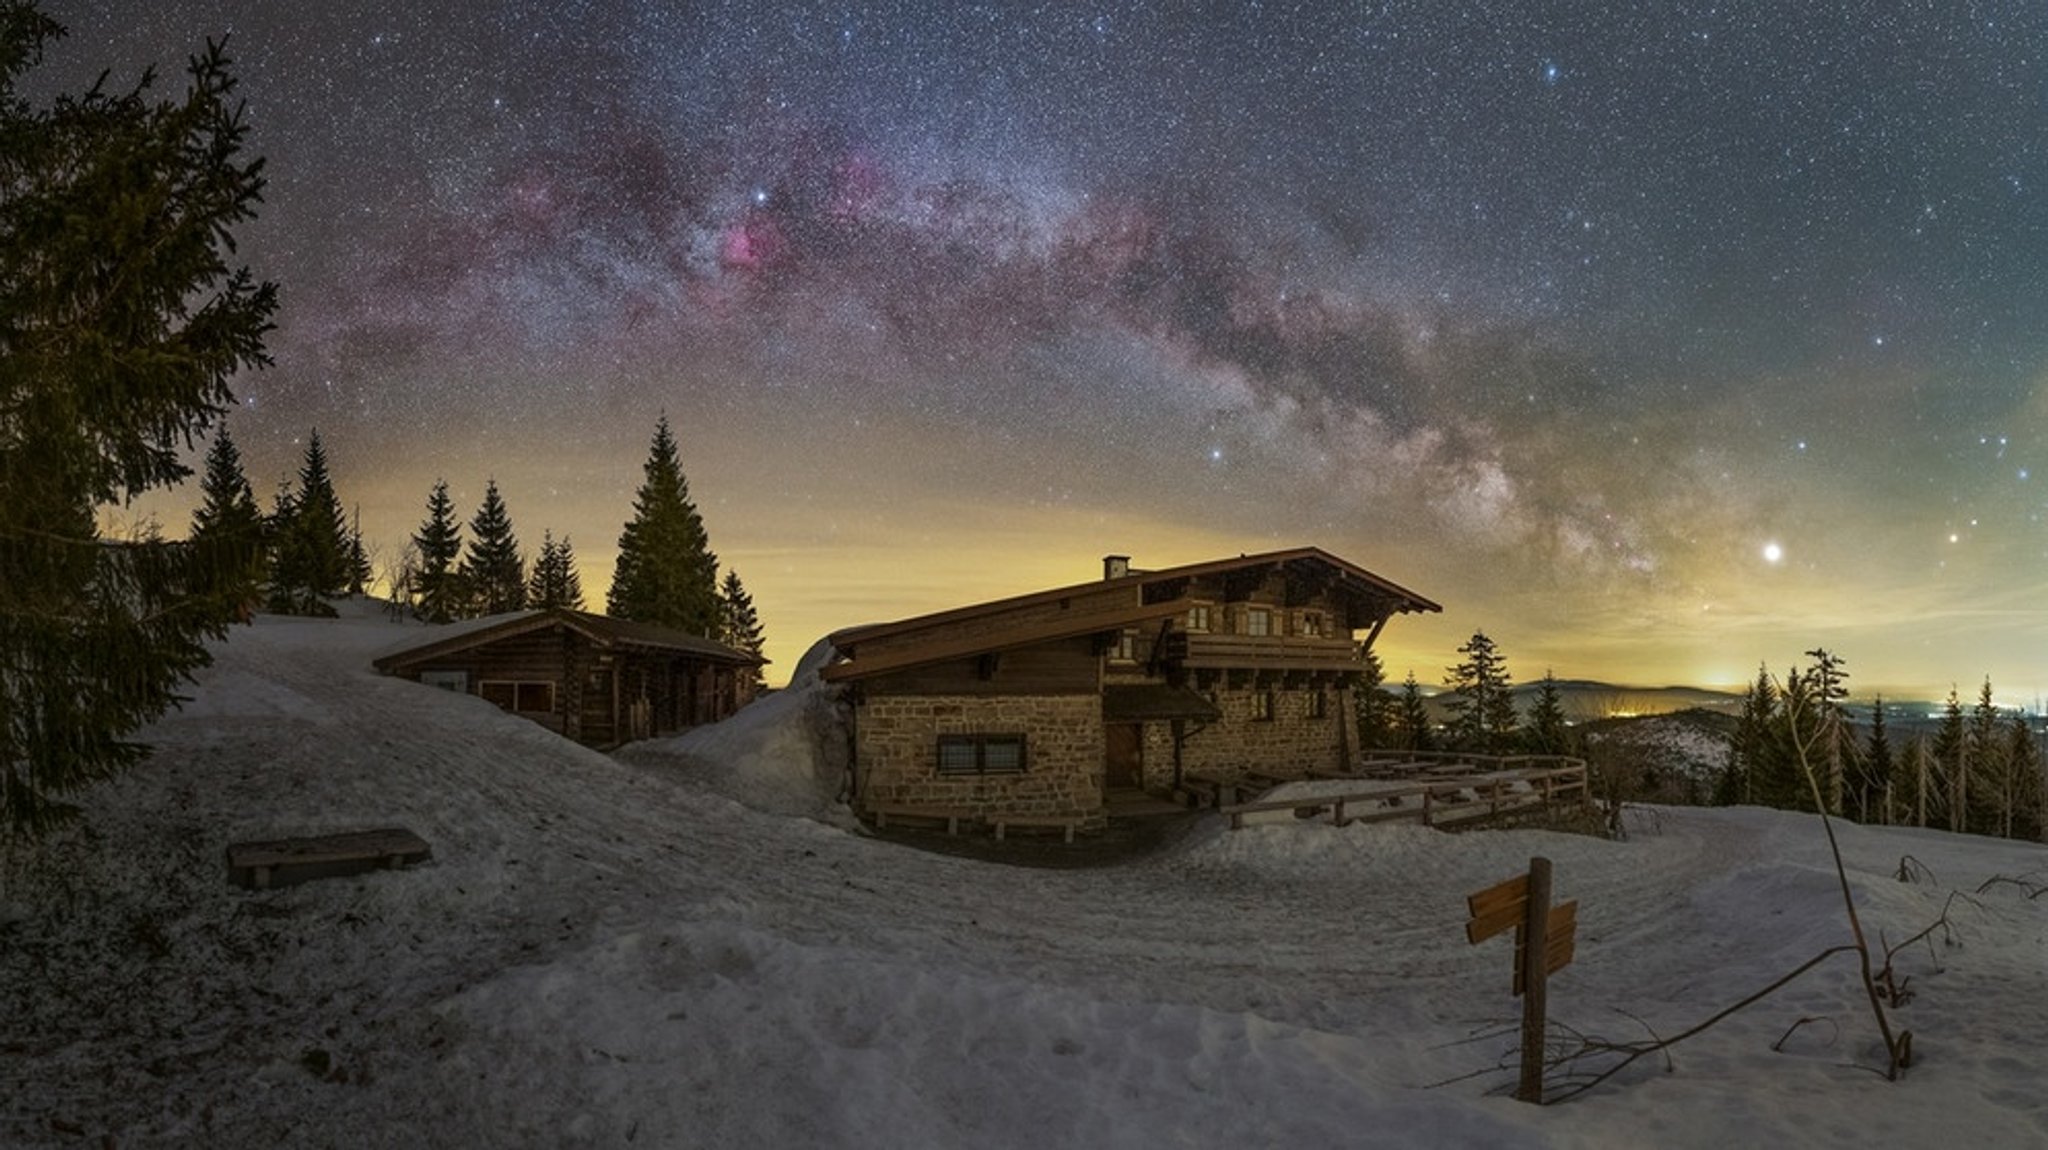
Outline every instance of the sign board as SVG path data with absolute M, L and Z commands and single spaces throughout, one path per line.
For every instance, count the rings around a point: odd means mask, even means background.
M 1524 1010 L 1521 1039 L 1521 1079 L 1515 1097 L 1540 1104 L 1543 1100 L 1546 987 L 1547 977 L 1570 963 L 1575 954 L 1576 900 L 1551 906 L 1551 864 L 1547 858 L 1532 858 L 1529 871 L 1467 896 L 1468 919 L 1465 925 L 1468 943 L 1476 944 L 1512 929 L 1515 935 L 1513 994 L 1523 998 Z
M 1512 928 L 1520 929 L 1526 916 L 1528 879 L 1525 873 L 1468 896 L 1468 913 L 1472 916 L 1467 925 L 1468 943 L 1476 944 Z

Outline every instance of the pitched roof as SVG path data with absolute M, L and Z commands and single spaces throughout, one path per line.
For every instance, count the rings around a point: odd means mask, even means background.
M 394 646 L 372 659 L 374 667 L 386 671 L 534 631 L 561 626 L 577 632 L 600 648 L 623 648 L 674 653 L 737 666 L 762 665 L 767 660 L 676 629 L 562 608 L 517 611 L 433 627 L 420 637 Z
M 1095 633 L 1115 631 L 1131 625 L 1181 614 L 1191 605 L 1185 598 L 1107 611 L 1096 610 L 1056 619 L 1039 621 L 939 642 L 931 642 L 877 656 L 828 664 L 819 672 L 828 683 L 860 678 L 987 653 L 998 652 Z
M 1355 586 L 1356 590 L 1390 600 L 1395 612 L 1441 612 L 1442 606 L 1356 565 L 1315 547 L 1299 547 L 1150 571 L 1135 571 L 1116 579 L 1101 579 L 889 622 L 858 626 L 841 630 L 830 637 L 833 645 L 846 652 L 861 642 L 1118 587 L 1141 588 L 1150 584 L 1224 573 L 1263 566 L 1302 563 L 1322 564 L 1333 570 L 1341 581 Z

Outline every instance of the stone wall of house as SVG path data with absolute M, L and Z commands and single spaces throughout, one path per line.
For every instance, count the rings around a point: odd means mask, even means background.
M 910 807 L 991 816 L 999 814 L 1081 816 L 1086 827 L 1104 824 L 1102 784 L 1105 754 L 1100 695 L 1083 695 L 994 697 L 950 696 L 871 696 L 860 705 L 856 718 L 859 805 L 865 812 L 880 807 Z M 937 769 L 937 736 L 949 734 L 1019 734 L 1026 736 L 1025 768 L 1022 772 L 978 775 L 941 775 Z
M 1296 778 L 1310 771 L 1339 772 L 1345 768 L 1345 748 L 1357 751 L 1356 733 L 1350 688 L 1324 687 L 1325 716 L 1314 717 L 1311 711 L 1314 689 L 1271 687 L 1272 718 L 1255 718 L 1255 697 L 1269 688 L 1220 687 L 1203 691 L 1223 713 L 1223 717 L 1187 737 L 1182 747 L 1182 770 L 1186 773 L 1234 782 L 1249 771 Z M 1173 766 L 1171 727 L 1169 723 L 1148 723 L 1145 744 L 1145 776 L 1148 788 L 1163 788 L 1171 785 Z

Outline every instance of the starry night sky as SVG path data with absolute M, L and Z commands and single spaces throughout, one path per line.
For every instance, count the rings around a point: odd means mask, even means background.
M 546 527 L 572 536 L 598 603 L 657 414 L 669 414 L 714 546 L 756 596 L 781 678 L 811 639 L 839 627 L 1090 578 L 1110 551 L 1154 567 L 1303 543 L 1322 546 L 1446 604 L 1443 616 L 1399 619 L 1381 640 L 1391 675 L 1435 683 L 1475 628 L 1499 641 L 1513 674 L 1724 685 L 1824 644 L 1847 658 L 1854 689 L 1934 695 L 1990 677 L 2008 702 L 2048 689 L 2048 275 L 2048 7 L 2033 3 L 844 4 L 573 2 L 530 4 L 48 2 L 71 31 L 39 74 L 45 86 L 178 63 L 226 30 L 272 183 L 241 254 L 284 292 L 273 369 L 240 380 L 232 428 L 265 499 L 316 425 L 372 543 L 394 551 L 444 475 L 466 519 L 493 475 L 530 550 Z

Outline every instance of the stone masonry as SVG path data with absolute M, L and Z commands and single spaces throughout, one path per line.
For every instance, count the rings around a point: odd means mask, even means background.
M 1357 750 L 1350 688 L 1324 688 L 1325 706 L 1323 718 L 1311 715 L 1313 689 L 1272 687 L 1272 718 L 1255 718 L 1255 697 L 1266 689 L 1218 688 L 1201 692 L 1223 712 L 1223 717 L 1188 736 L 1182 748 L 1183 773 L 1230 781 L 1240 780 L 1247 771 L 1286 777 L 1302 777 L 1309 771 L 1336 772 L 1342 770 L 1344 747 Z M 1170 724 L 1158 722 L 1145 724 L 1144 772 L 1147 789 L 1165 789 L 1172 782 L 1173 752 Z
M 1100 826 L 1104 818 L 1102 797 L 1104 746 L 1100 696 L 1088 695 L 1029 696 L 871 696 L 857 718 L 858 801 L 862 808 L 909 806 L 974 815 L 1071 816 L 1087 819 L 1083 826 Z M 952 734 L 1024 734 L 1026 767 L 1022 772 L 976 775 L 941 775 L 937 769 L 937 736 Z

